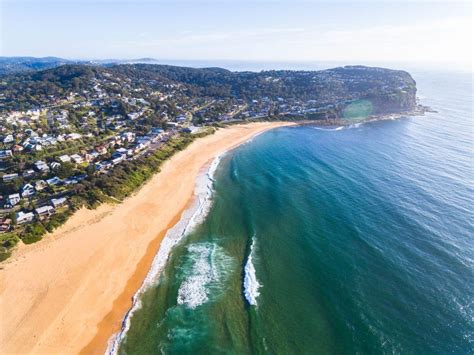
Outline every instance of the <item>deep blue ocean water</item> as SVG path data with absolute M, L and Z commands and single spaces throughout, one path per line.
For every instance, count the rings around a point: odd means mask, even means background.
M 343 129 L 310 126 L 281 128 L 267 132 L 224 156 L 217 170 L 213 206 L 205 221 L 174 249 L 156 285 L 142 295 L 142 307 L 131 317 L 131 326 L 120 348 L 121 353 L 135 354 L 144 353 L 378 353 L 469 354 L 474 352 L 474 219 L 473 211 L 474 183 L 474 139 L 472 74 L 429 72 L 412 72 L 417 81 L 421 102 L 439 111 L 425 116 L 375 122 Z

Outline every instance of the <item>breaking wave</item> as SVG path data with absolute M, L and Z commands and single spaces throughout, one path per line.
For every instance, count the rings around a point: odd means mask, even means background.
M 316 130 L 327 131 L 337 131 L 342 130 L 347 127 L 344 126 L 341 126 L 337 127 L 330 128 L 318 127 L 311 127 Z
M 231 258 L 227 256 L 222 248 L 213 243 L 201 243 L 199 244 L 193 244 L 188 247 L 190 261 L 184 268 L 186 277 L 179 287 L 177 299 L 177 304 L 185 306 L 189 308 L 194 309 L 208 301 L 211 295 L 218 296 L 220 287 L 223 283 L 225 276 L 230 269 L 230 265 L 232 262 Z
M 255 245 L 255 239 L 253 238 L 248 258 L 244 268 L 244 295 L 248 303 L 253 306 L 257 306 L 257 299 L 260 294 L 258 289 L 262 286 L 258 281 L 256 275 L 256 271 L 253 262 L 254 253 Z

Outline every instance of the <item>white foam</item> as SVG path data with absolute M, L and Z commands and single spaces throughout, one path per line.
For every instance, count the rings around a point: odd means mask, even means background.
M 109 339 L 108 346 L 105 354 L 112 355 L 117 355 L 119 346 L 130 326 L 130 321 L 134 312 L 141 307 L 140 296 L 151 286 L 155 284 L 158 280 L 160 273 L 164 267 L 173 248 L 177 244 L 188 234 L 205 219 L 212 205 L 212 200 L 214 176 L 222 157 L 227 152 L 223 152 L 213 160 L 206 172 L 198 177 L 196 181 L 195 194 L 195 200 L 190 208 L 184 211 L 178 223 L 168 230 L 160 245 L 159 251 L 155 256 L 150 269 L 140 288 L 133 297 L 131 309 L 127 312 L 122 323 L 121 330 Z
M 256 271 L 253 262 L 253 257 L 254 251 L 255 241 L 253 238 L 250 251 L 246 264 L 244 268 L 244 295 L 247 301 L 250 305 L 257 306 L 257 299 L 260 294 L 258 289 L 262 286 L 258 281 L 256 275 Z
M 189 276 L 182 283 L 178 291 L 177 303 L 180 305 L 184 305 L 189 308 L 194 309 L 207 301 L 209 297 L 209 285 L 218 279 L 218 273 L 215 265 L 211 264 L 211 253 L 215 252 L 214 246 L 198 245 L 192 245 L 187 249 L 194 255 L 194 264 Z
M 327 131 L 337 131 L 342 130 L 347 127 L 344 126 L 338 126 L 340 127 L 331 128 L 315 127 L 311 127 L 316 130 Z

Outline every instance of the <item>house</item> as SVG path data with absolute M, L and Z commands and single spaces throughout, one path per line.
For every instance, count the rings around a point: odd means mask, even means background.
M 139 137 L 141 138 L 137 139 L 137 144 L 135 148 L 137 150 L 145 149 L 151 145 L 151 140 L 147 137 Z
M 101 145 L 96 147 L 95 146 L 95 150 L 99 153 L 97 154 L 103 155 L 107 153 L 107 147 L 105 145 Z
M 0 150 L 0 160 L 4 160 L 9 159 L 13 156 L 12 151 L 13 150 Z
M 77 184 L 79 182 L 76 178 L 72 177 L 68 177 L 70 178 L 67 178 L 63 181 L 64 185 L 70 185 Z
M 97 151 L 93 151 L 89 153 L 86 153 L 85 156 L 85 160 L 88 162 L 90 162 L 96 159 L 97 157 L 98 159 L 99 153 Z
M 122 147 L 123 148 L 118 148 L 115 153 L 111 156 L 113 157 L 117 155 L 126 155 L 128 151 L 127 149 Z
M 130 120 L 134 120 L 138 119 L 141 115 L 141 113 L 139 112 L 133 112 L 127 115 Z
M 4 233 L 10 231 L 11 227 L 12 221 L 10 218 L 2 217 L 4 218 L 0 218 L 0 233 Z
M 21 196 L 24 198 L 31 196 L 35 194 L 35 190 L 32 184 L 27 183 L 22 187 L 22 191 Z
M 131 132 L 123 132 L 120 137 L 121 137 L 121 139 L 125 141 L 132 142 L 135 140 L 135 133 Z
M 13 207 L 14 206 L 20 202 L 21 198 L 19 193 L 15 193 L 8 196 L 8 201 L 9 205 Z
M 8 144 L 14 142 L 14 138 L 13 135 L 9 134 L 11 135 L 7 135 L 3 140 L 3 143 L 6 144 Z
M 24 178 L 28 178 L 34 175 L 35 174 L 34 170 L 30 169 L 26 170 L 22 173 L 22 175 Z
M 96 171 L 103 172 L 111 168 L 112 167 L 112 163 L 108 161 L 103 161 L 95 164 Z
M 81 164 L 83 162 L 83 158 L 77 154 L 74 154 L 70 156 L 71 160 L 75 163 L 77 164 Z
M 55 169 L 59 168 L 61 165 L 61 164 L 57 162 L 53 162 L 51 163 L 50 164 L 50 168 L 54 170 Z
M 62 183 L 62 180 L 58 177 L 56 176 L 52 178 L 46 180 L 46 183 L 50 186 L 54 186 L 58 185 Z
M 36 192 L 37 191 L 42 191 L 47 185 L 47 183 L 43 180 L 37 180 L 34 184 Z
M 46 205 L 46 206 L 39 207 L 35 209 L 35 213 L 40 217 L 47 216 L 49 216 L 55 213 L 55 209 L 51 206 L 50 205 Z
M 68 155 L 63 155 L 59 157 L 58 156 L 58 160 L 63 163 L 68 162 L 72 161 L 71 160 L 71 157 Z
M 28 212 L 26 213 L 22 211 L 21 211 L 16 214 L 17 225 L 18 224 L 22 224 L 30 222 L 34 220 L 34 215 L 32 212 Z
M 121 156 L 114 158 L 111 159 L 112 164 L 115 165 L 121 162 L 126 158 L 124 157 L 126 156 L 122 155 Z
M 158 135 L 164 132 L 162 128 L 154 127 L 153 127 L 150 132 L 150 134 L 157 135 Z
M 24 150 L 24 148 L 20 145 L 15 145 L 12 147 L 12 151 L 15 152 L 20 152 Z
M 65 197 L 60 197 L 62 198 L 55 199 L 51 199 L 51 203 L 54 208 L 57 208 L 65 204 L 67 200 Z
M 68 140 L 73 140 L 80 139 L 82 137 L 81 134 L 77 133 L 71 133 L 66 135 L 65 134 L 65 139 Z
M 2 180 L 3 178 L 3 182 L 9 182 L 15 180 L 17 177 L 18 179 L 18 173 L 10 173 L 12 174 L 7 174 L 3 175 Z
M 34 163 L 35 167 L 39 172 L 43 173 L 47 173 L 49 172 L 49 168 L 47 164 L 43 161 L 39 160 Z

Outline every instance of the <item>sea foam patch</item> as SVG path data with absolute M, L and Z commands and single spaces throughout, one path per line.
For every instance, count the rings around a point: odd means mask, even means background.
M 211 296 L 217 297 L 228 272 L 232 263 L 232 258 L 227 255 L 223 248 L 213 243 L 199 243 L 188 246 L 188 253 L 182 269 L 184 279 L 181 284 L 178 291 L 177 304 L 186 306 L 188 308 L 194 309 L 208 301 Z

